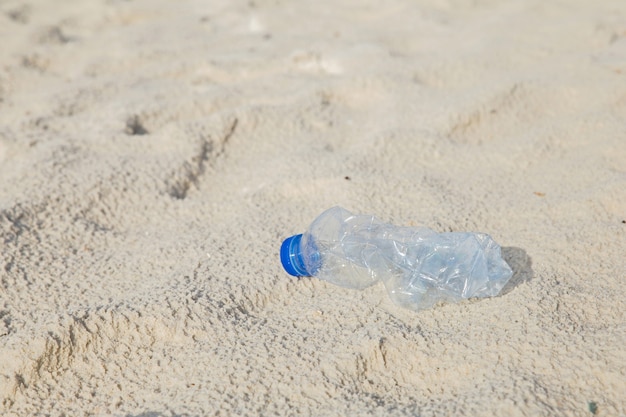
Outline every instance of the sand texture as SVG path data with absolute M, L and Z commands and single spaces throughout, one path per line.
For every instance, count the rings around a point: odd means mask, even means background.
M 337 1 L 0 0 L 0 416 L 155 416 L 626 416 L 626 1 L 503 0 Z M 500 296 L 414 312 L 393 305 L 381 284 L 357 292 L 314 279 L 293 279 L 284 272 L 277 256 L 283 238 L 303 231 L 318 214 L 335 204 L 400 225 L 426 225 L 438 231 L 487 232 L 504 247 L 504 256 L 514 269 L 513 279 Z

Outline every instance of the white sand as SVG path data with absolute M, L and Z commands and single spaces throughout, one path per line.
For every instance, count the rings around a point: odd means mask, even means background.
M 50 415 L 179 416 L 227 415 L 413 415 L 588 416 L 624 416 L 626 409 L 626 1 L 542 1 L 436 0 L 424 1 L 317 1 L 0 0 L 0 414 L 4 416 Z M 392 305 L 381 284 L 359 293 L 312 279 L 295 280 L 283 272 L 277 254 L 282 238 L 303 231 L 320 212 L 336 204 L 402 225 L 425 224 L 437 230 L 483 231 L 501 243 L 517 274 L 503 296 L 413 312 Z

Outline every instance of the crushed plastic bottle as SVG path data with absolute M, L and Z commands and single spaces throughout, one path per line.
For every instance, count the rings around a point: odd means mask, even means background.
M 488 297 L 497 295 L 512 276 L 512 270 L 502 257 L 500 247 L 488 234 L 451 232 L 447 233 L 437 233 L 425 227 L 401 227 L 385 223 L 371 215 L 355 215 L 340 207 L 334 207 L 324 212 L 314 221 L 306 232 L 286 239 L 281 246 L 281 261 L 286 271 L 293 276 L 313 276 L 343 287 L 361 289 L 382 281 L 392 301 L 400 306 L 415 310 L 430 308 L 441 301 L 454 302 L 473 297 Z

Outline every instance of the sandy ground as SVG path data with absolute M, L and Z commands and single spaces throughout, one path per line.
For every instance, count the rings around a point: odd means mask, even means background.
M 626 7 L 625 1 L 491 1 L 487 0 L 339 1 L 0 0 L 0 413 L 4 416 L 49 415 L 53 416 L 364 415 L 397 416 L 626 416 Z M 482 231 L 494 236 L 516 273 L 502 296 L 412 312 L 391 304 L 381 284 L 360 292 L 343 289 L 315 279 L 292 279 L 282 270 L 277 253 L 283 238 L 303 231 L 320 212 L 336 204 L 401 225 L 427 225 L 439 231 Z

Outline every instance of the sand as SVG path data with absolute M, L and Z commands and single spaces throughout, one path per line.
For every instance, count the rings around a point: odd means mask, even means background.
M 626 1 L 458 0 L 317 2 L 161 0 L 0 0 L 0 413 L 4 416 L 255 416 L 260 415 L 379 416 L 624 416 L 626 411 Z M 487 232 L 504 247 L 504 256 L 516 272 L 500 297 L 443 305 L 418 313 L 391 304 L 381 283 L 363 291 L 346 290 L 316 279 L 293 279 L 283 271 L 277 254 L 283 238 L 303 231 L 317 215 L 334 204 L 400 225 L 426 225 L 438 231 Z

